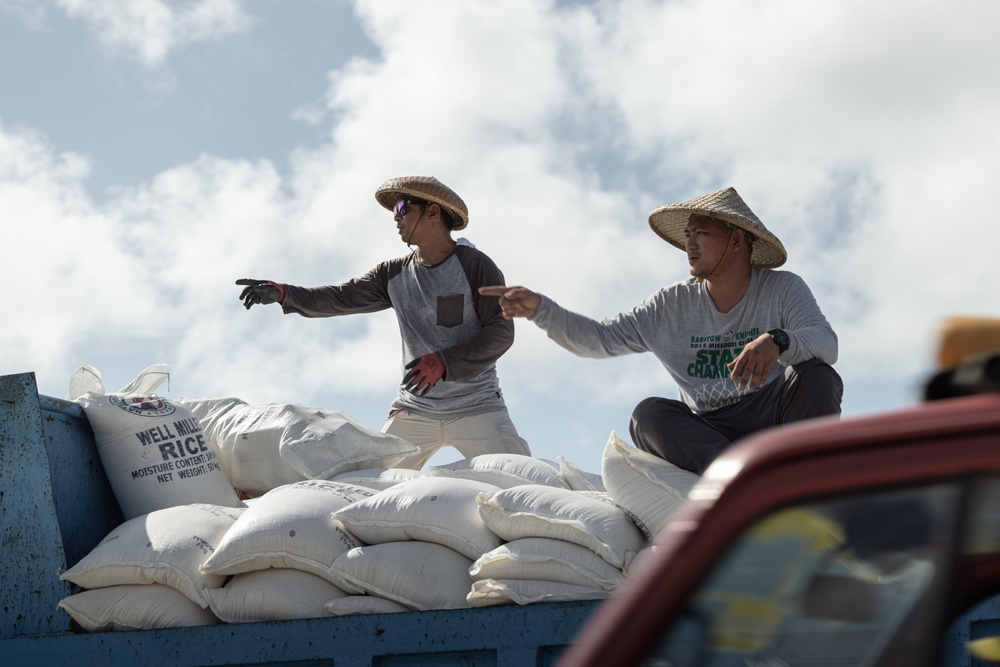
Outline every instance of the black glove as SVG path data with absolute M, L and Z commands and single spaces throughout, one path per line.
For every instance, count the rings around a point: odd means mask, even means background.
M 417 395 L 425 395 L 445 374 L 445 368 L 437 353 L 428 353 L 409 362 L 405 367 L 409 372 L 403 377 L 404 388 Z
M 279 283 L 268 280 L 244 279 L 238 279 L 235 284 L 246 286 L 241 293 L 239 298 L 243 301 L 245 308 L 249 310 L 252 305 L 257 304 L 265 305 L 269 304 L 282 302 L 284 298 L 284 287 Z

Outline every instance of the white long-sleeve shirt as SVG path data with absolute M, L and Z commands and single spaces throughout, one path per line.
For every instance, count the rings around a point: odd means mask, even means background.
M 787 332 L 791 345 L 779 358 L 767 381 L 771 382 L 783 372 L 784 367 L 818 357 L 832 366 L 838 355 L 838 338 L 803 280 L 792 272 L 753 268 L 747 291 L 737 305 L 727 313 L 718 312 L 705 284 L 691 279 L 662 288 L 630 311 L 599 321 L 566 310 L 544 295 L 532 321 L 546 332 L 551 339 L 578 356 L 600 358 L 648 351 L 655 355 L 678 385 L 681 400 L 701 415 L 738 401 L 750 392 L 738 388 L 726 365 L 739 355 L 744 346 L 769 330 L 780 328 Z

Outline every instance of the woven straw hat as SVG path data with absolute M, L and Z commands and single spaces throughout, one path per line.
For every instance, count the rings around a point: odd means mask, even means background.
M 468 210 L 466 204 L 455 192 L 433 177 L 421 176 L 409 176 L 390 179 L 383 183 L 376 191 L 375 196 L 377 201 L 385 208 L 392 211 L 397 201 L 402 197 L 411 196 L 439 205 L 451 214 L 454 224 L 453 230 L 457 231 L 465 228 L 468 223 Z
M 787 253 L 780 240 L 765 228 L 763 224 L 744 202 L 733 187 L 729 187 L 680 203 L 664 205 L 652 211 L 649 216 L 649 223 L 654 232 L 669 243 L 683 250 L 687 249 L 684 232 L 691 214 L 699 214 L 722 220 L 751 233 L 757 238 L 752 245 L 751 265 L 765 268 L 773 268 L 783 265 L 787 258 Z

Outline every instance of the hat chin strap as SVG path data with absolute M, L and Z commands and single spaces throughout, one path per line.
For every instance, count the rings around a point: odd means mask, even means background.
M 723 255 L 709 274 L 703 277 L 696 278 L 696 282 L 700 282 L 707 281 L 719 268 L 727 256 L 729 250 L 732 246 L 732 240 L 736 229 L 735 227 L 731 230 L 729 239 L 727 241 L 726 248 Z
M 425 214 L 428 207 L 427 205 L 421 205 L 422 210 L 421 214 L 418 219 L 414 224 L 410 234 L 406 240 L 404 241 L 409 248 L 412 238 L 415 233 L 417 227 L 422 220 Z

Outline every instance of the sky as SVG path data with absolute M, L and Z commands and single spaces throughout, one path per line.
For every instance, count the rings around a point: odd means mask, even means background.
M 1000 44 L 994 34 L 1000 13 L 996 0 L 853 0 L 813 4 L 794 0 L 620 0 L 614 1 L 468 0 L 0 0 L 0 276 L 5 305 L 0 330 L 0 375 L 33 371 L 41 394 L 64 398 L 77 367 L 97 367 L 109 392 L 122 388 L 151 363 L 170 364 L 171 379 L 158 393 L 168 397 L 238 397 L 250 403 L 294 403 L 344 412 L 376 431 L 382 426 L 401 375 L 399 332 L 392 312 L 314 320 L 283 314 L 277 306 L 243 309 L 234 280 L 249 277 L 308 286 L 342 283 L 407 250 L 373 191 L 389 177 L 433 175 L 463 196 L 471 215 L 463 236 L 494 259 L 510 284 L 525 285 L 597 320 L 630 309 L 662 286 L 688 278 L 686 257 L 650 232 L 647 215 L 656 207 L 732 186 L 789 251 L 785 269 L 803 277 L 838 335 L 846 420 L 918 403 L 923 382 L 936 369 L 938 332 L 950 315 L 998 317 L 1000 227 L 996 210 L 1000 163 Z M 634 404 L 651 395 L 676 397 L 676 386 L 650 353 L 596 361 L 578 358 L 554 344 L 531 321 L 517 320 L 515 344 L 497 364 L 511 418 L 536 455 L 598 472 L 610 432 L 626 438 Z M 460 459 L 449 447 L 430 464 Z

